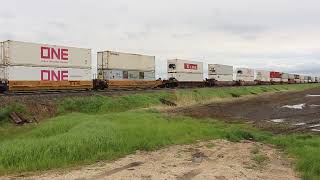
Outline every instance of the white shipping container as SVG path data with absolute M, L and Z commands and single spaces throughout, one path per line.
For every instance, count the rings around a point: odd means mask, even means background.
M 219 81 L 233 81 L 233 66 L 224 65 L 218 64 L 209 64 L 208 67 L 208 77 L 209 79 L 213 79 Z
M 103 71 L 105 79 L 106 80 L 129 80 L 127 79 L 134 80 L 155 80 L 155 72 L 153 71 L 132 71 L 114 70 L 105 70 Z
M 253 83 L 254 79 L 254 71 L 253 69 L 243 68 L 237 68 L 236 71 L 236 80 L 239 81 L 251 82 L 252 81 Z
M 87 68 L 65 68 L 49 67 L 45 67 L 23 66 L 3 66 L 1 67 L 0 76 L 1 80 L 12 81 L 91 81 L 92 79 L 92 74 L 91 69 Z
M 128 71 L 128 79 L 131 80 L 138 80 L 142 78 L 139 78 L 139 73 L 140 75 L 139 71 Z
M 208 67 L 208 72 L 209 76 L 212 75 L 233 75 L 233 66 L 224 65 L 218 64 L 209 64 Z
M 233 81 L 233 75 L 209 75 L 209 79 L 213 79 L 217 81 Z
M 6 41 L 1 43 L 0 52 L 0 64 L 14 66 L 18 65 L 23 66 L 46 66 L 61 67 L 84 68 L 91 68 L 91 50 L 89 49 L 71 47 L 42 44 L 31 43 L 15 41 Z
M 97 56 L 97 60 L 98 70 L 109 70 L 113 69 L 126 70 L 150 71 L 155 71 L 155 56 L 151 56 L 135 54 L 125 53 L 110 51 L 105 51 L 103 52 L 98 52 Z
M 284 82 L 288 82 L 289 80 L 289 74 L 287 73 L 282 73 L 281 76 L 281 81 Z
M 203 81 L 203 74 L 197 73 L 168 73 L 168 79 L 170 78 L 174 78 L 179 81 L 182 82 L 199 82 Z
M 256 80 L 262 82 L 270 82 L 270 72 L 268 71 L 260 70 L 256 70 Z
M 300 81 L 301 83 L 305 83 L 305 76 L 304 75 L 300 75 Z
M 105 75 L 104 77 L 108 80 L 122 80 L 123 78 L 123 71 L 119 70 L 106 70 L 104 71 Z
M 155 80 L 155 72 L 154 71 L 150 71 L 148 72 L 144 72 L 144 79 L 147 80 Z
M 295 75 L 294 74 L 290 74 L 289 73 L 288 78 L 294 80 L 295 79 Z
M 168 73 L 195 73 L 204 75 L 203 74 L 203 63 L 201 62 L 185 60 L 175 59 L 170 59 L 172 60 L 168 60 Z

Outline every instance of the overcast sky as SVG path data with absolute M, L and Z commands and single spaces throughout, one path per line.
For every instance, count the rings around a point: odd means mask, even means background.
M 0 0 L 0 40 L 15 40 L 92 48 L 94 52 L 101 50 L 112 50 L 153 55 L 157 56 L 157 64 L 160 76 L 164 74 L 167 58 L 179 58 L 223 64 L 264 69 L 275 70 L 308 74 L 320 75 L 320 0 L 180 0 L 56 0 L 52 1 L 36 0 Z

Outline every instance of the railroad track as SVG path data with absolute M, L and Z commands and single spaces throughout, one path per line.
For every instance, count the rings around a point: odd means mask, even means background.
M 48 95 L 55 95 L 64 94 L 62 95 L 69 94 L 109 94 L 111 95 L 116 94 L 127 93 L 144 92 L 148 92 L 167 91 L 171 91 L 174 89 L 141 89 L 133 88 L 131 89 L 116 89 L 96 90 L 56 90 L 36 91 L 26 91 L 10 92 L 0 93 L 0 96 L 29 96 Z

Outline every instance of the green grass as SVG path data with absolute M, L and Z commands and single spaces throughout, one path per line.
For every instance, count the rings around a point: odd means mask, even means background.
M 209 119 L 201 121 L 185 117 L 178 117 L 172 118 L 157 112 L 149 110 L 141 110 L 139 111 L 133 111 L 116 113 L 94 114 L 73 113 L 66 115 L 57 117 L 43 123 L 36 127 L 24 129 L 20 129 L 24 133 L 18 133 L 13 137 L 8 134 L 1 134 L 12 138 L 2 138 L 0 144 L 0 173 L 7 173 L 31 171 L 43 170 L 73 166 L 81 164 L 91 163 L 100 160 L 111 160 L 133 153 L 137 150 L 153 150 L 173 144 L 179 144 L 192 143 L 198 140 L 221 139 L 226 139 L 237 142 L 244 139 L 249 139 L 257 141 L 276 145 L 281 148 L 289 155 L 297 158 L 297 163 L 296 167 L 298 171 L 302 172 L 304 179 L 316 178 L 320 178 L 320 136 L 304 135 L 287 135 L 275 136 L 269 133 L 263 132 L 247 126 L 239 124 L 226 124 L 215 120 Z
M 289 135 L 275 136 L 264 142 L 269 143 L 276 145 L 280 148 L 285 150 L 286 153 L 296 158 L 297 158 L 296 170 L 302 172 L 304 179 L 320 179 L 320 135 L 304 135 Z
M 108 160 L 118 158 L 124 155 L 133 153 L 137 150 L 152 150 L 169 145 L 174 144 L 192 143 L 199 139 L 205 139 L 224 138 L 233 128 L 237 129 L 240 127 L 235 125 L 229 126 L 216 122 L 205 122 L 201 123 L 188 118 L 181 117 L 172 119 L 156 112 L 139 111 L 137 112 L 127 112 L 92 115 L 78 113 L 74 113 L 57 117 L 49 121 L 43 123 L 39 126 L 8 140 L 2 140 L 0 143 L 0 172 L 4 173 L 8 172 L 41 170 L 76 165 L 80 163 L 93 162 L 97 160 Z
M 100 96 L 99 95 L 88 97 L 83 97 L 67 98 L 59 104 L 59 112 L 62 113 L 74 112 L 93 113 L 119 112 L 127 111 L 128 110 L 142 108 L 146 108 L 155 105 L 161 104 L 160 99 L 174 99 L 173 94 L 164 92 L 158 93 L 150 93 L 131 95 L 127 95 L 118 97 L 114 97 Z
M 26 107 L 22 104 L 15 102 L 11 104 L 4 108 L 0 109 L 0 123 L 7 122 L 9 121 L 9 117 L 11 112 L 15 112 L 27 114 L 26 109 Z
M 261 154 L 258 154 L 254 155 L 252 159 L 259 165 L 261 165 L 269 159 L 267 156 Z
M 299 84 L 295 85 L 284 85 L 262 86 L 240 87 L 212 88 L 203 88 L 190 90 L 178 90 L 173 93 L 169 92 L 146 93 L 131 95 L 126 95 L 118 97 L 114 97 L 100 96 L 99 95 L 88 97 L 81 97 L 67 98 L 62 101 L 59 105 L 59 111 L 61 114 L 73 112 L 92 113 L 121 112 L 123 111 L 141 108 L 145 108 L 161 104 L 160 99 L 165 99 L 176 103 L 180 105 L 191 104 L 206 103 L 211 102 L 217 99 L 228 99 L 235 98 L 247 95 L 256 95 L 269 92 L 288 91 L 295 91 L 302 90 L 315 87 L 320 87 L 320 84 Z
M 178 90 L 176 93 L 176 100 L 178 103 L 187 104 L 200 103 L 204 103 L 209 102 L 218 98 L 219 100 L 220 98 L 225 99 L 236 98 L 248 95 L 257 95 L 270 92 L 289 91 L 298 91 L 320 86 L 320 84 L 290 84 L 292 85 L 288 85 L 256 86 L 236 87 L 232 87 L 214 88 L 216 89 L 208 88 L 204 88 L 192 90 Z
M 174 93 L 164 92 L 160 93 L 140 94 L 117 97 L 105 97 L 99 96 L 75 98 L 66 98 L 59 106 L 59 111 L 61 115 L 36 125 L 31 125 L 20 127 L 8 124 L 1 124 L 0 129 L 0 174 L 44 170 L 74 166 L 90 163 L 100 160 L 111 160 L 133 153 L 137 150 L 153 150 L 175 144 L 193 143 L 198 140 L 221 139 L 227 139 L 234 142 L 238 142 L 244 139 L 257 141 L 276 145 L 283 150 L 290 156 L 297 158 L 296 169 L 302 173 L 304 179 L 320 178 L 320 136 L 310 135 L 273 135 L 242 124 L 227 124 L 211 119 L 206 119 L 201 121 L 185 117 L 169 117 L 151 109 L 138 110 L 136 109 L 150 107 L 161 104 L 159 99 L 163 98 L 177 102 L 203 102 L 209 99 L 238 97 L 251 94 L 256 94 L 286 90 L 303 90 L 317 85 L 306 85 L 263 86 L 209 89 L 183 90 L 178 90 Z

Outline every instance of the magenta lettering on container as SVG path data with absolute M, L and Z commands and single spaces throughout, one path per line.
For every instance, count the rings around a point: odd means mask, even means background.
M 68 81 L 68 75 L 70 73 L 66 70 L 62 71 L 58 70 L 57 71 L 53 70 L 41 70 L 41 81 Z
M 57 60 L 68 61 L 68 49 L 60 48 L 43 47 L 41 47 L 41 59 L 44 60 Z

